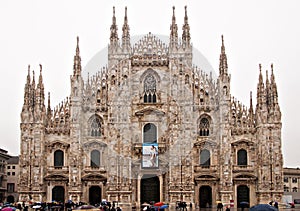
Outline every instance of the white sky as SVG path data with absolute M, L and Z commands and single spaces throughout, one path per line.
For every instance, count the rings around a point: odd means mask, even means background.
M 43 75 L 46 95 L 51 91 L 51 106 L 53 107 L 66 98 L 70 92 L 70 76 L 72 72 L 76 41 L 76 36 L 80 36 L 80 46 L 83 68 L 95 54 L 108 45 L 113 6 L 116 6 L 116 15 L 120 38 L 124 15 L 124 7 L 128 6 L 128 16 L 131 36 L 149 33 L 169 35 L 172 13 L 172 6 L 176 7 L 175 13 L 180 35 L 184 17 L 184 6 L 188 5 L 188 14 L 193 46 L 199 50 L 208 60 L 216 71 L 218 71 L 219 58 L 222 34 L 224 35 L 226 51 L 228 59 L 229 71 L 231 75 L 231 89 L 232 95 L 249 107 L 249 93 L 253 90 L 254 104 L 256 104 L 256 89 L 259 71 L 258 64 L 262 64 L 265 80 L 265 70 L 270 70 L 270 64 L 274 62 L 274 71 L 277 84 L 283 124 L 282 131 L 282 139 L 284 159 L 284 167 L 295 167 L 300 166 L 298 155 L 300 147 L 300 136 L 298 122 L 300 115 L 298 111 L 300 104 L 299 95 L 300 85 L 299 81 L 300 33 L 299 23 L 300 19 L 300 1 L 258 0 L 205 1 L 135 0 L 89 0 L 85 1 L 67 0 L 54 0 L 50 1 L 32 0 L 1 0 L 0 5 L 0 59 L 1 63 L 0 92 L 1 105 L 0 114 L 1 118 L 0 127 L 0 148 L 6 149 L 12 155 L 19 154 L 20 130 L 20 114 L 23 102 L 24 87 L 26 79 L 28 63 L 35 70 L 37 79 L 39 71 L 39 64 L 43 64 Z

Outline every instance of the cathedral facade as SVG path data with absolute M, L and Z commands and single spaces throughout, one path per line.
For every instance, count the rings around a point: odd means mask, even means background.
M 107 66 L 85 80 L 83 79 L 78 37 L 74 61 L 73 72 L 70 78 L 71 88 L 70 95 L 52 110 L 49 96 L 45 97 L 41 65 L 38 81 L 31 75 L 29 66 L 24 93 L 24 102 L 21 114 L 20 172 L 19 185 L 20 201 L 79 201 L 95 204 L 105 200 L 117 203 L 124 208 L 139 207 L 143 202 L 162 201 L 174 206 L 177 201 L 185 201 L 199 207 L 213 207 L 218 200 L 239 207 L 241 202 L 247 202 L 252 205 L 281 199 L 283 192 L 283 160 L 281 148 L 281 116 L 275 79 L 272 64 L 270 75 L 263 79 L 261 65 L 259 68 L 256 103 L 254 108 L 251 93 L 248 108 L 231 95 L 229 74 L 223 37 L 222 37 L 218 76 L 214 78 L 199 67 L 194 66 L 190 30 L 186 8 L 181 38 L 179 38 L 174 9 L 170 29 L 169 43 L 164 43 L 156 36 L 149 33 L 132 46 L 130 35 L 126 8 L 121 40 L 119 40 L 115 12 L 113 12 Z

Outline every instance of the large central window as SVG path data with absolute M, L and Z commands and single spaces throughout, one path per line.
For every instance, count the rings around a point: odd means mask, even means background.
M 144 82 L 144 103 L 156 103 L 156 81 L 153 75 L 152 74 L 148 74 L 145 79 Z
M 156 143 L 157 141 L 157 129 L 155 125 L 151 123 L 148 123 L 144 126 L 143 131 L 143 142 L 146 143 Z

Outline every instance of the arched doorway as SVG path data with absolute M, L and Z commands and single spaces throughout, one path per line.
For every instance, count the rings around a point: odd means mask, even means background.
M 212 190 L 210 186 L 201 186 L 199 192 L 199 202 L 200 208 L 203 208 L 212 207 Z
M 101 188 L 98 186 L 91 186 L 89 189 L 89 204 L 93 205 L 100 204 L 102 199 L 101 194 Z
M 55 186 L 52 190 L 52 201 L 55 201 L 64 203 L 65 199 L 64 197 L 65 195 L 65 191 L 63 186 Z
M 237 207 L 240 208 L 241 206 L 241 202 L 247 202 L 249 205 L 250 200 L 249 195 L 249 190 L 248 186 L 244 185 L 239 185 L 237 188 Z
M 155 202 L 159 202 L 160 200 L 160 189 L 159 178 L 155 175 L 144 175 L 141 180 L 141 196 L 140 194 L 141 199 L 141 203 L 154 201 Z
M 15 201 L 14 200 L 14 196 L 13 195 L 9 195 L 8 197 L 7 195 L 7 202 L 10 203 L 14 203 Z

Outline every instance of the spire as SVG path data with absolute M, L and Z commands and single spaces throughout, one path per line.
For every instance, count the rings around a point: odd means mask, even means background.
M 265 102 L 264 103 L 265 95 L 265 90 L 264 86 L 262 73 L 261 70 L 261 64 L 259 64 L 259 72 L 260 70 L 259 77 L 259 81 L 257 87 L 257 104 L 256 109 L 260 108 L 260 110 L 262 106 Z
M 188 22 L 187 10 L 187 6 L 185 6 L 185 11 L 184 24 L 182 30 L 183 28 L 182 40 L 183 44 L 185 47 L 189 47 L 190 45 L 190 28 Z
M 30 93 L 31 91 L 30 100 L 30 105 L 33 109 L 35 106 L 35 99 L 36 101 L 35 96 L 35 86 L 36 88 L 35 81 L 35 74 L 34 70 L 32 71 L 33 75 L 31 86 L 31 90 Z
M 113 7 L 113 13 L 112 24 L 110 28 L 111 33 L 110 36 L 110 43 L 112 46 L 116 46 L 118 43 L 117 27 L 116 22 L 115 11 L 115 7 Z
M 172 48 L 177 46 L 178 42 L 178 28 L 176 23 L 175 12 L 175 6 L 173 6 L 173 10 L 172 23 L 170 27 L 171 32 L 170 33 L 170 47 L 172 47 Z
M 76 54 L 75 54 L 74 58 L 73 73 L 74 76 L 78 76 L 81 75 L 81 59 L 80 55 L 79 42 L 79 37 L 77 36 Z
M 227 75 L 228 73 L 227 54 L 226 56 L 224 42 L 223 34 L 221 37 L 222 41 L 221 50 L 219 67 L 219 74 L 222 75 Z
M 271 98 L 270 95 L 271 95 L 270 90 L 270 85 L 268 75 L 268 70 L 266 70 L 266 77 L 265 88 L 266 100 L 266 104 L 269 105 L 270 103 Z
M 122 29 L 122 46 L 123 50 L 127 50 L 128 51 L 130 47 L 130 35 L 129 31 L 130 29 L 128 24 L 127 11 L 127 7 L 125 7 L 125 12 L 124 23 Z
M 52 113 L 50 99 L 50 92 L 48 92 L 48 98 L 47 113 L 47 121 L 48 125 L 49 125 L 51 121 Z
M 30 65 L 28 65 L 28 70 L 27 79 L 24 90 L 24 106 L 28 106 L 29 104 L 31 84 L 30 83 Z
M 253 109 L 252 96 L 252 90 L 250 93 L 250 104 L 249 113 L 253 115 Z
M 40 73 L 38 82 L 36 90 L 36 94 L 37 104 L 41 106 L 44 106 L 44 87 L 42 75 L 42 66 L 40 63 L 39 67 L 40 65 Z
M 278 98 L 277 85 L 275 81 L 275 77 L 273 71 L 273 64 L 271 64 L 271 78 L 270 91 L 272 94 L 273 98 L 273 102 L 274 104 L 278 104 Z

